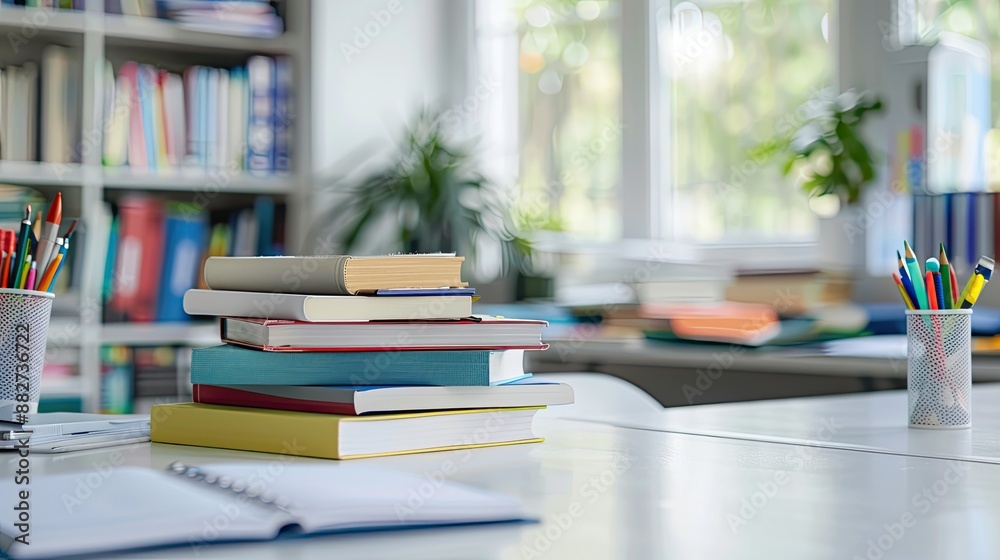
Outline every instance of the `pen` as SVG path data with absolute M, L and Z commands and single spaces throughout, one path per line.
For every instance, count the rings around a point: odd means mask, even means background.
M 37 274 L 37 262 L 33 261 L 29 269 L 25 282 L 24 289 L 29 290 L 34 290 L 35 286 L 35 278 Z
M 59 249 L 55 247 L 55 242 L 62 219 L 62 193 L 58 193 L 49 208 L 38 244 L 37 252 L 35 256 L 38 268 L 44 272 L 54 253 Z
M 977 292 L 971 303 L 966 307 L 966 303 L 969 301 L 969 297 L 976 284 L 976 276 L 982 276 L 983 280 L 977 291 L 981 290 L 984 285 L 989 281 L 996 262 L 988 257 L 982 256 L 978 262 L 961 295 L 956 307 L 960 306 L 961 308 L 971 308 L 979 294 Z
M 29 235 L 32 225 L 30 220 L 31 210 L 31 206 L 26 204 L 25 217 L 21 224 L 19 235 L 17 239 L 18 245 L 16 252 L 16 258 L 11 270 L 11 288 L 19 288 L 20 271 L 22 271 L 24 262 L 28 254 L 29 248 Z
M 990 279 L 995 263 L 993 259 L 985 256 L 981 257 L 966 287 L 963 292 L 960 302 L 960 308 L 965 309 L 972 308 L 976 302 L 984 286 Z

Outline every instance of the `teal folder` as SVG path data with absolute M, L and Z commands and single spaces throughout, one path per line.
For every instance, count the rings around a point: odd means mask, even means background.
M 382 385 L 490 386 L 490 363 L 491 351 L 397 351 L 375 352 L 269 352 L 227 345 L 192 350 L 191 384 L 226 385 L 342 385 L 359 386 Z

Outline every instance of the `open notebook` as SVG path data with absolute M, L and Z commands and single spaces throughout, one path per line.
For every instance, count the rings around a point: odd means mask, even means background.
M 167 546 L 191 547 L 191 556 L 208 553 L 203 547 L 219 542 L 271 540 L 283 536 L 351 531 L 526 520 L 520 503 L 508 497 L 446 481 L 439 484 L 420 476 L 384 469 L 368 464 L 289 465 L 279 460 L 190 467 L 174 463 L 168 472 L 121 466 L 89 493 L 78 491 L 80 473 L 32 477 L 30 487 L 15 487 L 13 479 L 0 480 L 0 495 L 17 497 L 17 490 L 30 489 L 30 512 L 28 546 L 14 540 L 22 534 L 12 515 L 0 515 L 0 552 L 14 559 L 50 558 Z M 421 490 L 429 484 L 433 492 Z

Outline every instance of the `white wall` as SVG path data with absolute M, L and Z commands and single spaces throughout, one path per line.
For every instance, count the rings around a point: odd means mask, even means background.
M 360 161 L 359 154 L 367 154 L 378 149 L 384 153 L 392 149 L 402 127 L 422 106 L 443 107 L 458 99 L 464 83 L 464 68 L 455 62 L 466 28 L 457 21 L 461 0 L 313 0 L 313 7 L 313 167 L 320 182 L 332 174 L 341 175 Z

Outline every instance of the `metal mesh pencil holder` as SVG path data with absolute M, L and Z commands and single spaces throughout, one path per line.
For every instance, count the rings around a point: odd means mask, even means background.
M 909 426 L 915 428 L 950 429 L 971 427 L 972 417 L 971 387 L 972 383 L 971 350 L 971 309 L 950 310 L 907 310 L 907 377 Z
M 37 412 L 40 393 L 40 385 L 45 355 L 46 341 L 54 294 L 47 292 L 13 289 L 0 289 L 0 421 L 23 423 L 27 421 L 26 415 Z

